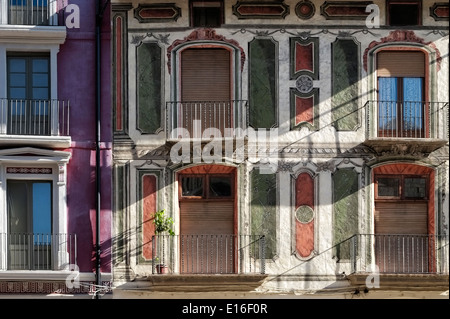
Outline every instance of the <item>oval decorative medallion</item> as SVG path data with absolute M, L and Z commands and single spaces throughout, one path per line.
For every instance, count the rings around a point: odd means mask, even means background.
M 302 1 L 298 2 L 295 8 L 295 12 L 298 17 L 302 19 L 310 19 L 315 13 L 315 7 L 313 3 L 307 0 Z
M 313 209 L 309 206 L 305 205 L 301 205 L 303 206 L 300 206 L 296 209 L 295 214 L 296 219 L 301 223 L 305 224 L 310 222 L 312 221 L 314 217 L 314 213 Z

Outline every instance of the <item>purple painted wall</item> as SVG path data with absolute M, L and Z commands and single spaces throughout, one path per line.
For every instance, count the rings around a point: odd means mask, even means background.
M 69 4 L 75 4 L 79 7 L 80 17 L 80 28 L 67 28 L 67 35 L 65 43 L 61 47 L 58 56 L 58 98 L 70 101 L 70 134 L 73 142 L 69 150 L 72 154 L 67 170 L 67 193 L 68 229 L 69 233 L 76 233 L 78 240 L 78 266 L 81 272 L 95 272 L 96 216 L 96 198 L 97 194 L 95 170 L 96 160 L 96 13 L 95 0 L 59 0 L 60 18 L 60 23 L 65 23 L 65 19 L 68 13 L 64 13 L 64 8 Z M 100 151 L 101 165 L 101 203 L 100 226 L 101 261 L 101 272 L 111 272 L 111 221 L 112 149 L 110 66 L 110 4 L 105 9 L 101 31 L 101 136 Z

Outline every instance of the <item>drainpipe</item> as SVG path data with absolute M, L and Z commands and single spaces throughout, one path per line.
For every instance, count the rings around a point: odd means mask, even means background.
M 96 74 L 96 143 L 95 141 L 96 149 L 96 166 L 95 170 L 96 178 L 96 240 L 95 248 L 96 271 L 96 283 L 95 298 L 98 299 L 99 297 L 98 291 L 101 285 L 101 258 L 100 235 L 100 225 L 101 191 L 100 149 L 101 137 L 101 59 L 101 28 L 103 20 L 103 14 L 107 5 L 110 0 L 106 0 L 103 7 L 101 3 L 104 0 L 97 0 L 96 3 Z

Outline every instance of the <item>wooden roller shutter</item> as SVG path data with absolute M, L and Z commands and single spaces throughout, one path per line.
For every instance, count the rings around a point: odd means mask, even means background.
M 216 200 L 212 201 L 202 200 L 188 200 L 184 201 L 180 201 L 180 232 L 182 235 L 187 234 L 233 234 L 234 205 L 234 201 L 224 201 Z
M 376 202 L 375 207 L 375 233 L 380 234 L 427 234 L 427 202 L 411 202 L 400 201 L 396 202 Z
M 182 52 L 181 59 L 181 89 L 182 101 L 230 101 L 230 51 L 225 49 L 213 48 L 191 48 Z
M 384 51 L 377 54 L 377 75 L 383 77 L 425 77 L 425 57 L 424 53 L 417 51 Z

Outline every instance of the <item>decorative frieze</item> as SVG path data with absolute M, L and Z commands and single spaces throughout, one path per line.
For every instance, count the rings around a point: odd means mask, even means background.
M 237 16 L 240 19 L 284 19 L 289 13 L 289 6 L 283 3 L 283 1 L 255 1 L 239 1 L 234 5 L 232 6 L 233 14 Z
M 301 19 L 305 20 L 309 19 L 313 17 L 315 13 L 315 7 L 313 3 L 311 1 L 307 0 L 303 0 L 299 2 L 298 2 L 295 8 L 295 12 L 297 16 Z
M 70 288 L 65 281 L 61 282 L 48 282 L 39 280 L 41 281 L 0 281 L 0 295 L 3 294 L 40 294 L 44 295 L 59 294 L 92 294 L 96 292 L 94 282 L 80 282 L 79 285 Z M 112 293 L 111 282 L 107 281 L 102 282 L 102 286 L 105 287 L 103 293 Z
M 166 4 L 140 4 L 134 11 L 134 17 L 141 23 L 146 23 L 165 22 L 176 21 L 181 15 L 181 9 L 173 3 L 168 3 Z
M 7 167 L 7 171 L 5 172 L 12 174 L 52 174 L 52 168 L 48 168 L 28 167 Z
M 371 1 L 325 1 L 321 7 L 321 14 L 328 20 L 365 20 L 370 12 L 366 12 L 367 6 L 374 3 Z
M 174 41 L 167 49 L 167 54 L 168 72 L 171 73 L 171 59 L 172 51 L 178 47 L 182 45 L 188 44 L 191 42 L 201 41 L 222 42 L 226 44 L 230 45 L 240 50 L 241 56 L 241 71 L 243 70 L 244 64 L 246 59 L 244 50 L 240 46 L 238 42 L 232 39 L 228 39 L 224 36 L 216 34 L 215 30 L 211 28 L 202 28 L 195 30 L 183 39 L 178 39 Z
M 390 32 L 388 36 L 381 38 L 380 41 L 372 41 L 366 49 L 365 49 L 363 57 L 363 66 L 365 71 L 368 72 L 368 58 L 369 52 L 373 50 L 376 46 L 393 43 L 394 44 L 399 43 L 399 44 L 408 43 L 412 43 L 421 44 L 430 47 L 435 53 L 436 57 L 435 59 L 437 71 L 441 70 L 440 69 L 442 58 L 439 50 L 436 46 L 432 41 L 427 42 L 422 38 L 418 37 L 413 31 L 407 30 L 396 30 Z
M 447 2 L 437 2 L 439 3 L 435 3 L 431 6 L 429 10 L 430 12 L 430 16 L 434 18 L 435 21 L 449 21 L 449 3 Z

